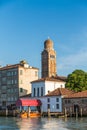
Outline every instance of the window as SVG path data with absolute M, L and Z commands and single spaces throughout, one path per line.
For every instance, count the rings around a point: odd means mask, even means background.
M 11 97 L 11 101 L 14 101 L 14 99 L 15 98 Z
M 48 93 L 50 93 L 50 90 L 48 90 Z
M 12 88 L 11 91 L 12 94 L 14 92 Z
M 23 80 L 20 80 L 20 84 L 23 84 Z
M 56 109 L 59 109 L 59 104 L 56 104 Z
M 8 97 L 7 100 L 10 101 L 10 97 Z
M 17 75 L 17 71 L 14 71 L 14 75 Z
M 4 69 L 2 72 L 2 76 L 6 76 L 6 71 Z
M 47 108 L 50 109 L 50 104 L 47 104 Z
M 82 99 L 82 103 L 84 104 L 87 103 L 87 99 Z
M 14 92 L 18 92 L 18 89 L 16 88 L 15 87 Z
M 11 76 L 11 72 L 9 70 L 7 73 L 7 76 Z
M 37 95 L 39 98 L 39 88 L 37 88 Z
M 68 103 L 71 103 L 71 100 L 68 100 Z
M 5 90 L 6 88 L 6 86 L 2 86 L 2 90 Z
M 50 98 L 47 98 L 47 102 L 50 102 Z
M 16 80 L 15 78 L 14 83 L 17 84 L 17 79 Z
M 20 69 L 20 75 L 24 74 L 23 73 L 22 69 L 21 71 Z
M 17 101 L 17 97 L 14 97 L 14 100 Z
M 2 106 L 6 106 L 6 101 L 2 101 Z
M 2 98 L 6 98 L 6 94 L 2 94 L 1 96 Z
M 9 79 L 8 81 L 7 79 L 7 84 L 10 84 L 8 85 L 13 84 L 14 84 L 14 80 L 13 79 Z
M 59 102 L 59 98 L 56 98 L 56 102 Z
M 11 89 L 8 89 L 7 92 L 10 93 L 11 93 Z
M 34 87 L 34 98 L 35 96 L 36 91 Z
M 2 80 L 2 82 L 6 82 L 6 77 L 3 77 Z
M 23 92 L 23 88 L 20 88 L 20 92 Z
M 41 96 L 43 96 L 43 87 L 41 87 Z
M 7 84 L 11 84 L 12 83 L 10 79 L 9 81 L 8 79 Z
M 12 80 L 12 84 L 14 84 L 13 78 Z
M 65 100 L 65 104 L 67 104 L 71 103 L 71 100 Z

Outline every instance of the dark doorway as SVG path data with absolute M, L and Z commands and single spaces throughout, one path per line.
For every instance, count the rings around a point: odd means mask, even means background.
M 76 104 L 74 106 L 74 113 L 76 113 L 76 110 L 79 114 L 79 106 L 80 105 Z

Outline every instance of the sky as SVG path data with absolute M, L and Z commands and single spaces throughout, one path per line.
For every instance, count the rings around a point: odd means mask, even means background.
M 4 66 L 7 64 L 14 64 L 18 63 L 22 60 L 26 60 L 29 64 L 31 66 L 39 68 L 39 77 L 41 73 L 41 52 L 43 51 L 44 47 L 44 41 L 48 39 L 48 37 L 52 40 L 54 44 L 54 48 L 56 52 L 57 68 L 57 74 L 62 76 L 66 76 L 74 71 L 74 70 L 79 69 L 83 70 L 87 72 L 87 0 L 0 0 L 0 65 Z

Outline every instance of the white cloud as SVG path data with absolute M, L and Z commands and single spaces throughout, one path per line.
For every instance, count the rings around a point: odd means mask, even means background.
M 85 70 L 87 67 L 86 68 L 87 64 L 87 52 L 84 48 L 84 51 L 79 51 L 79 52 L 72 55 L 69 55 L 64 57 L 60 57 L 58 61 L 59 65 L 58 63 L 58 70 L 60 73 L 61 75 L 61 73 L 67 75 L 71 72 L 76 69 L 81 69 Z
M 63 75 L 67 75 L 76 69 L 81 69 L 85 71 L 87 71 L 87 27 L 85 28 L 83 28 L 83 30 L 77 34 L 74 35 L 73 33 L 73 36 L 69 37 L 69 40 L 67 44 L 64 44 L 64 48 L 63 45 L 60 45 L 61 53 L 62 51 L 62 56 L 59 57 L 57 63 L 58 63 L 57 67 L 58 66 L 57 72 Z

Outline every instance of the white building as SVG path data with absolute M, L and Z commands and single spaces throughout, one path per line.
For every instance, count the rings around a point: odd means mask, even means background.
M 57 88 L 65 88 L 65 81 L 61 79 L 53 78 L 41 78 L 43 79 L 36 80 L 32 82 L 31 81 L 32 87 L 32 97 L 39 97 L 43 96 L 56 89 Z
M 50 92 L 46 95 L 42 97 L 38 98 L 41 100 L 42 104 L 41 111 L 44 112 L 48 112 L 48 109 L 50 109 L 50 112 L 63 112 L 63 105 L 62 100 L 63 98 L 68 96 L 69 95 L 73 94 L 73 92 L 72 91 L 65 88 L 58 88 L 54 90 L 55 91 Z
M 47 112 L 49 108 L 50 110 L 50 112 L 62 112 L 62 92 L 64 89 L 64 92 L 68 91 L 69 90 L 65 89 L 65 82 L 63 78 L 59 77 L 55 78 L 44 78 L 37 80 L 36 80 L 32 82 L 31 81 L 32 87 L 32 98 L 40 99 L 42 103 L 41 110 L 43 112 Z M 66 93 L 63 93 L 64 94 Z

